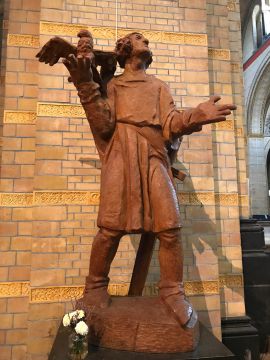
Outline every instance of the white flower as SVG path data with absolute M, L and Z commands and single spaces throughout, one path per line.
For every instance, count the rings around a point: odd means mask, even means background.
M 74 312 L 71 312 L 67 315 L 69 315 L 70 319 L 74 317 L 76 317 L 77 313 L 77 311 L 72 311 Z
M 77 315 L 78 313 L 77 318 L 79 319 L 83 319 L 81 318 L 85 317 L 85 312 L 82 310 L 77 310 Z
M 69 314 L 66 314 L 63 318 L 63 326 L 66 327 L 70 325 L 70 318 Z
M 84 336 L 88 334 L 88 328 L 87 324 L 83 321 L 79 321 L 75 328 L 75 332 L 80 335 Z

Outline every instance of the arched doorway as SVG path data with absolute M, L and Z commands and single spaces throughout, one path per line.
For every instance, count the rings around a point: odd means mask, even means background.
M 270 71 L 270 50 L 269 48 L 262 58 L 252 82 L 246 101 L 247 108 L 248 134 L 249 169 L 250 192 L 251 206 L 251 214 L 253 215 L 270 214 L 269 197 L 268 191 L 269 189 L 270 170 L 269 166 L 270 157 L 269 153 L 270 145 L 270 79 L 269 75 Z

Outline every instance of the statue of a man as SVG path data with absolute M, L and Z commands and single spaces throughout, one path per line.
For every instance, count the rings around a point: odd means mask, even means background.
M 153 232 L 159 240 L 159 253 L 160 271 L 159 294 L 162 301 L 174 314 L 182 326 L 188 325 L 194 311 L 185 297 L 183 282 L 183 253 L 180 237 L 181 222 L 179 212 L 179 207 L 168 155 L 168 144 L 172 143 L 183 135 L 200 131 L 203 125 L 225 120 L 236 107 L 232 105 L 217 105 L 216 102 L 221 99 L 215 96 L 191 110 L 181 112 L 176 109 L 168 86 L 154 76 L 146 74 L 146 70 L 152 61 L 152 54 L 148 46 L 149 42 L 142 34 L 134 32 L 117 41 L 115 50 L 117 61 L 124 70 L 121 75 L 113 77 L 108 84 L 107 97 L 101 94 L 99 85 L 93 81 L 90 57 L 70 55 L 64 62 L 76 87 L 90 125 L 102 163 L 101 178 L 101 193 L 98 223 L 99 230 L 93 242 L 89 268 L 84 295 L 84 302 L 101 306 L 109 306 L 110 297 L 107 291 L 109 280 L 108 276 L 111 263 L 116 253 L 121 238 L 124 234 Z

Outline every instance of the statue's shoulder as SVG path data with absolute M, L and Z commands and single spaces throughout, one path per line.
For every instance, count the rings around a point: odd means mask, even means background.
M 151 81 L 162 86 L 168 87 L 168 86 L 165 82 L 154 75 L 150 74 L 147 74 L 147 79 L 148 77 L 149 81 Z
M 153 86 L 159 89 L 165 88 L 168 89 L 168 85 L 165 82 L 154 75 L 150 74 L 145 75 L 147 76 L 147 81 L 151 83 L 152 83 Z
M 123 73 L 119 75 L 116 75 L 109 81 L 108 86 L 121 85 L 125 82 L 142 81 L 152 84 L 154 87 L 159 88 L 168 88 L 168 85 L 163 81 L 158 78 L 154 75 L 150 74 L 146 74 L 142 76 L 138 76 L 138 78 L 131 78 Z
M 121 74 L 119 75 L 114 75 L 108 83 L 109 84 L 113 84 L 117 82 L 121 76 Z
M 109 81 L 107 85 L 107 89 L 110 91 L 112 89 L 117 85 L 118 81 L 118 78 L 122 75 L 115 75 L 117 76 L 113 76 Z

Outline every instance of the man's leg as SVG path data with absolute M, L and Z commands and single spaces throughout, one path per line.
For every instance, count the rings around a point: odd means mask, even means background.
M 197 322 L 197 316 L 190 303 L 186 300 L 183 283 L 183 255 L 182 246 L 180 240 L 180 229 L 173 229 L 156 234 L 160 242 L 159 257 L 161 277 L 159 285 L 160 290 L 159 293 L 162 300 L 174 315 L 181 325 L 191 327 Z
M 109 280 L 108 274 L 109 274 L 111 264 L 114 258 L 121 238 L 123 234 L 123 232 L 102 228 L 101 228 L 97 234 L 95 238 L 93 243 L 91 252 L 89 270 L 89 274 L 86 279 L 85 291 L 83 296 L 85 303 L 102 307 L 108 306 L 110 302 L 110 297 L 107 291 Z

